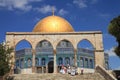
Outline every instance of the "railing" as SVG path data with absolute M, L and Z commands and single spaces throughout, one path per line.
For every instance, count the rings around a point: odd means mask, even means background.
M 102 66 L 98 65 L 97 64 L 96 69 L 95 71 L 99 73 L 107 80 L 117 80 L 113 75 L 108 73 Z

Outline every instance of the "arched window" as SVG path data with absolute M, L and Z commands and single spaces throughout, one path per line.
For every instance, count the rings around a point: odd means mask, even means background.
M 37 58 L 35 58 L 35 65 L 38 66 L 39 64 L 39 59 Z
M 93 61 L 94 60 L 90 59 L 90 68 L 93 68 Z
M 90 67 L 88 65 L 88 60 L 89 59 L 85 58 L 85 68 L 86 68 Z
M 27 66 L 30 67 L 32 66 L 32 62 L 31 58 L 28 58 L 27 62 Z
M 20 64 L 21 68 L 24 68 L 24 59 L 21 59 Z
M 70 65 L 70 59 L 71 58 L 67 57 L 65 59 L 65 65 L 69 65 L 68 64 Z
M 84 67 L 84 64 L 83 57 L 80 57 L 80 67 Z
M 60 56 L 58 59 L 58 65 L 62 65 L 63 64 L 63 60 Z
M 46 62 L 45 58 L 42 58 L 42 64 L 43 66 L 47 63 Z

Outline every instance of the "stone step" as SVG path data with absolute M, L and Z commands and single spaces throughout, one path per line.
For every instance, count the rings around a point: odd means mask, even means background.
M 86 74 L 80 75 L 80 74 L 73 76 L 72 76 L 69 74 L 58 74 L 60 73 L 55 74 L 51 74 L 45 73 L 47 74 L 14 74 L 10 76 L 13 77 L 13 80 L 105 80 L 104 77 L 99 74 L 100 73 Z

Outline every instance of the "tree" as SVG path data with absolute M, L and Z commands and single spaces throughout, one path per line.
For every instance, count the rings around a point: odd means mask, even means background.
M 111 21 L 108 28 L 108 32 L 115 37 L 117 42 L 118 42 L 118 47 L 117 45 L 114 51 L 116 54 L 116 55 L 120 57 L 120 16 L 119 16 L 117 17 L 112 20 Z
M 12 58 L 10 54 L 13 50 L 13 48 L 8 48 L 10 47 L 6 44 L 2 43 L 0 43 L 0 76 L 2 76 L 9 72 L 10 70 L 10 59 Z

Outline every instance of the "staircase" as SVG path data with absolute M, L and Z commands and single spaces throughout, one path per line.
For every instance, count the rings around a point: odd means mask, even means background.
M 58 74 L 52 74 L 47 73 L 43 74 L 14 74 L 9 77 L 12 78 L 8 80 L 107 80 L 105 78 L 98 73 L 90 73 L 86 74 L 88 73 L 82 75 L 78 74 L 79 75 L 72 76 L 69 74 L 62 74 L 56 73 Z

